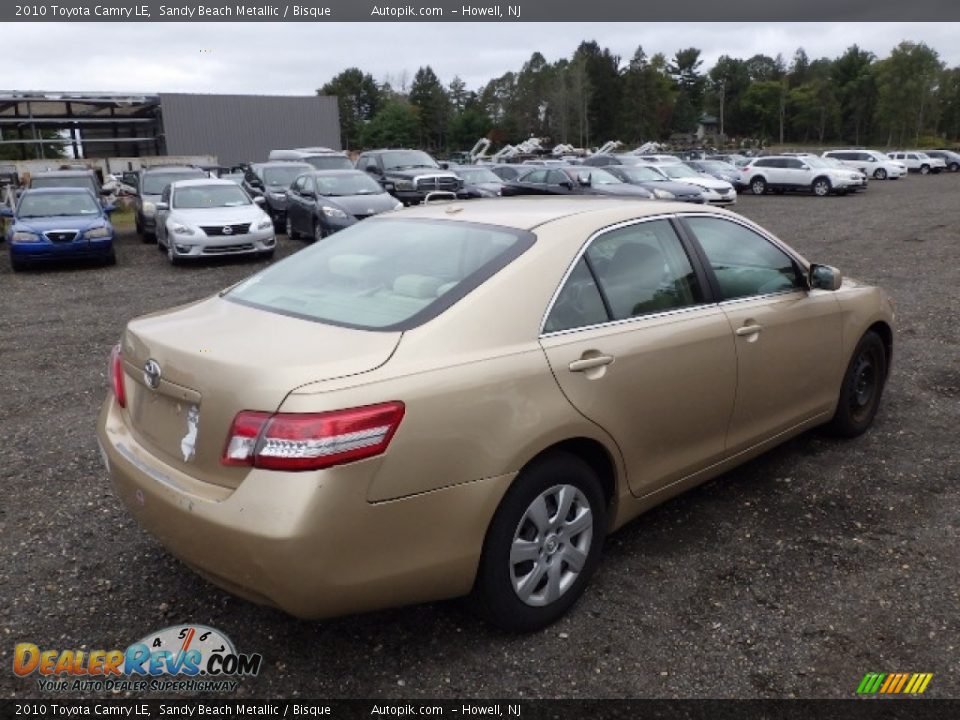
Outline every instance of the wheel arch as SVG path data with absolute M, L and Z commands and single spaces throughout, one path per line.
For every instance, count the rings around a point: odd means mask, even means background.
M 564 439 L 554 443 L 540 450 L 521 467 L 517 477 L 520 477 L 526 468 L 548 455 L 559 452 L 563 452 L 576 456 L 587 464 L 595 473 L 600 483 L 608 509 L 608 518 L 612 521 L 616 518 L 620 492 L 620 475 L 617 464 L 610 450 L 601 442 L 593 438 L 581 436 Z
M 876 333 L 881 339 L 884 345 L 886 364 L 886 373 L 889 377 L 893 355 L 893 331 L 890 325 L 881 320 L 875 322 L 867 328 L 864 334 L 871 331 Z

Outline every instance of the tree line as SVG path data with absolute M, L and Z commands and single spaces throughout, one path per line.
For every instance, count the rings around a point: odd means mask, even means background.
M 724 55 L 707 71 L 698 48 L 680 49 L 670 58 L 660 52 L 650 56 L 639 46 L 627 62 L 593 40 L 582 42 L 570 58 L 550 63 L 537 51 L 520 68 L 492 79 L 473 91 L 456 75 L 445 85 L 430 66 L 419 67 L 410 82 L 406 73 L 379 81 L 356 67 L 344 70 L 316 91 L 338 97 L 343 147 L 418 146 L 439 154 L 471 148 L 478 138 L 487 137 L 497 144 L 516 143 L 533 136 L 586 148 L 616 139 L 629 144 L 688 139 L 702 120 L 707 131 L 706 143 L 715 145 L 822 144 L 880 145 L 890 147 L 954 144 L 960 139 L 960 67 L 948 68 L 934 49 L 923 43 L 903 41 L 882 59 L 854 44 L 838 57 L 812 59 L 799 47 L 790 60 L 759 54 L 746 59 Z

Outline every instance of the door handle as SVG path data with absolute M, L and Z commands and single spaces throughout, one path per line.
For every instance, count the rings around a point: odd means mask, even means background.
M 607 355 L 598 355 L 585 358 L 571 362 L 568 367 L 571 372 L 582 372 L 612 364 L 615 358 Z
M 763 327 L 757 324 L 752 324 L 748 325 L 745 325 L 735 330 L 736 335 L 741 337 L 748 336 L 753 336 L 758 334 L 762 331 Z

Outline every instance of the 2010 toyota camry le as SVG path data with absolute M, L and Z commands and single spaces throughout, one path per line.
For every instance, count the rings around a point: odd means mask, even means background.
M 816 425 L 848 438 L 866 431 L 874 419 L 890 366 L 894 334 L 892 302 L 882 290 L 851 280 L 831 266 L 810 263 L 764 229 L 727 210 L 670 202 L 565 197 L 493 199 L 429 204 L 366 220 L 291 256 L 213 297 L 130 321 L 111 357 L 112 388 L 98 418 L 98 441 L 117 492 L 141 525 L 197 572 L 235 594 L 307 618 L 320 618 L 466 595 L 490 622 L 510 630 L 529 631 L 553 622 L 576 602 L 598 564 L 605 536 L 647 509 Z

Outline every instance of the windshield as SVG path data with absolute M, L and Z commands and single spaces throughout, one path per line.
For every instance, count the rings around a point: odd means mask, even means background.
M 625 174 L 631 181 L 638 182 L 662 182 L 667 179 L 657 170 L 652 167 L 638 167 L 622 168 L 621 172 Z
M 440 167 L 436 163 L 428 154 L 421 151 L 410 150 L 412 151 L 392 151 L 381 154 L 384 170 L 414 168 L 422 167 L 431 168 L 436 168 Z
M 233 185 L 209 184 L 180 187 L 174 192 L 171 205 L 176 208 L 183 209 L 213 208 L 242 206 L 251 204 L 251 200 L 239 186 Z
M 92 179 L 88 176 L 39 176 L 31 179 L 30 188 L 76 187 L 83 188 L 97 192 L 97 188 Z
M 200 170 L 193 172 L 165 173 L 149 173 L 144 175 L 142 193 L 148 195 L 160 195 L 168 184 L 178 180 L 195 179 L 205 178 L 209 176 Z
M 342 169 L 353 169 L 353 165 L 347 157 L 338 155 L 318 155 L 304 158 L 313 168 L 321 170 Z
M 20 218 L 30 218 L 66 216 L 100 215 L 100 210 L 99 204 L 89 193 L 75 192 L 70 193 L 40 193 L 36 194 L 28 193 L 22 197 L 17 215 Z
M 267 167 L 263 171 L 263 179 L 265 184 L 271 186 L 280 186 L 287 187 L 301 174 L 312 170 L 313 166 L 305 164 L 292 164 L 288 166 Z
M 226 294 L 227 299 L 268 310 L 311 320 L 364 329 L 407 329 L 434 317 L 528 248 L 534 239 L 528 233 L 502 227 L 459 222 L 413 219 L 373 219 L 349 227 L 252 277 Z
M 833 165 L 833 163 L 828 163 L 826 159 L 821 158 L 817 156 L 804 156 L 797 158 L 812 167 L 828 167 Z M 838 161 L 834 161 L 838 165 L 843 165 Z
M 320 195 L 331 197 L 377 194 L 382 194 L 386 192 L 382 186 L 367 174 L 359 171 L 354 172 L 331 174 L 327 175 L 319 174 L 315 176 L 317 191 Z
M 574 171 L 577 177 L 589 178 L 590 184 L 593 186 L 619 184 L 623 184 L 623 181 L 613 175 L 606 170 L 595 168 L 596 169 Z
M 502 183 L 501 178 L 491 171 L 487 169 L 472 169 L 468 170 L 458 170 L 457 173 L 466 183 L 474 184 L 487 183 Z
M 683 163 L 667 163 L 657 167 L 661 172 L 667 176 L 673 179 L 695 177 L 699 175 L 697 171 Z

